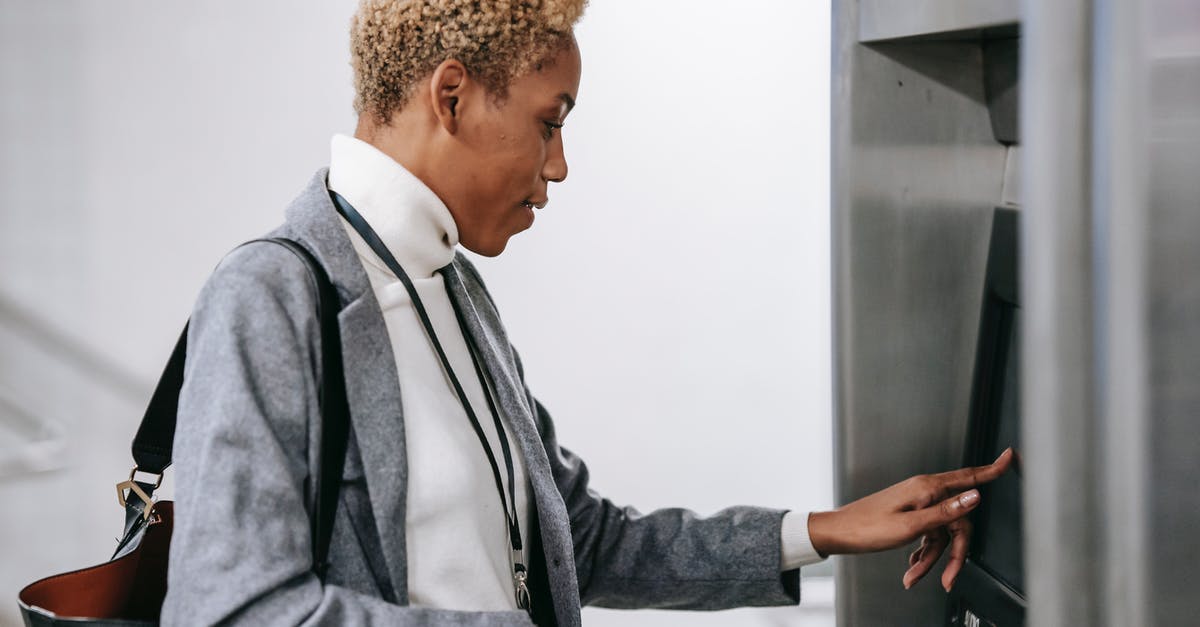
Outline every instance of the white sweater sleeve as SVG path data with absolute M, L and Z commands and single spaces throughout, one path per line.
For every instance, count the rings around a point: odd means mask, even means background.
M 781 549 L 782 555 L 781 570 L 786 571 L 822 561 L 825 557 L 820 555 L 812 545 L 808 529 L 809 512 L 788 511 L 783 517 L 781 527 Z

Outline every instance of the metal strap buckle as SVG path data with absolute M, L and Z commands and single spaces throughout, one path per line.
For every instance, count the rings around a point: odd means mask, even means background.
M 126 490 L 129 490 L 130 495 L 135 495 L 143 501 L 144 505 L 142 514 L 145 519 L 149 519 L 154 503 L 150 496 L 133 480 L 139 469 L 135 466 L 131 471 L 129 479 L 121 482 L 116 485 L 118 496 L 118 501 L 122 507 L 127 507 L 127 499 Z M 160 486 L 163 478 L 162 474 L 158 474 L 153 487 L 156 489 Z

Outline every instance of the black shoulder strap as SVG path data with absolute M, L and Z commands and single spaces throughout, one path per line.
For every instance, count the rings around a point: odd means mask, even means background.
M 306 264 L 316 283 L 319 301 L 318 311 L 322 342 L 322 379 L 319 383 L 319 405 L 322 418 L 322 440 L 318 463 L 320 470 L 316 478 L 314 512 L 311 522 L 313 544 L 314 570 L 323 580 L 328 566 L 327 559 L 347 446 L 350 418 L 345 388 L 338 321 L 339 301 L 336 291 L 324 269 L 308 250 L 293 240 L 282 238 L 270 238 L 246 242 L 271 242 L 285 247 Z M 180 390 L 183 384 L 187 337 L 186 324 L 157 385 L 132 445 L 132 451 L 136 466 L 135 471 L 159 475 L 170 465 Z M 137 485 L 149 496 L 158 485 L 137 481 Z

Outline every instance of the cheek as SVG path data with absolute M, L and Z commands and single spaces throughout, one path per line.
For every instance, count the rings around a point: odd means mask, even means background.
M 505 135 L 484 176 L 490 180 L 491 191 L 504 196 L 493 200 L 518 202 L 534 192 L 545 156 L 546 145 L 542 137 L 535 133 Z M 513 200 L 514 193 L 517 197 Z
M 475 128 L 474 134 L 482 150 L 475 151 L 471 164 L 462 164 L 468 171 L 469 188 L 466 209 L 472 217 L 471 221 L 481 236 L 485 231 L 493 236 L 510 235 L 515 230 L 523 230 L 529 217 L 518 203 L 539 192 L 538 183 L 547 148 L 544 138 L 534 128 L 519 128 L 517 123 Z

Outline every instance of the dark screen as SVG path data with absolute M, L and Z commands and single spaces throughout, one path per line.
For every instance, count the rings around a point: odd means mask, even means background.
M 1014 463 L 1014 469 L 981 490 L 982 499 L 976 522 L 977 531 L 974 543 L 976 561 L 995 576 L 1019 592 L 1024 592 L 1022 554 L 1020 468 Z M 981 459 L 992 460 L 1010 445 L 1019 453 L 1020 419 L 1020 308 L 1001 305 L 999 329 L 1003 335 L 1000 340 L 1003 363 L 995 370 L 1003 379 L 990 384 L 1000 393 L 992 406 L 993 410 L 983 428 L 991 433 L 983 433 Z

